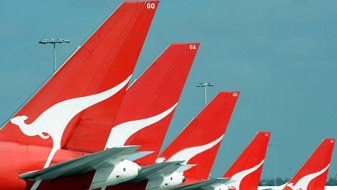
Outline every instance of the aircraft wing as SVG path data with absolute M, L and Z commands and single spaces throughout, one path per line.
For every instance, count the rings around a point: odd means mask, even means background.
M 204 189 L 213 189 L 213 185 L 222 184 L 224 184 L 232 179 L 228 178 L 217 178 L 215 179 L 211 179 L 204 181 L 190 184 L 175 188 L 177 189 L 175 190 L 187 190 Z
M 83 173 L 95 170 L 100 168 L 117 164 L 135 152 L 140 146 L 125 146 L 121 147 L 112 148 L 102 151 L 90 154 L 74 159 L 59 163 L 41 170 L 24 173 L 19 176 L 21 178 L 27 180 L 41 180 L 56 179 L 54 178 L 69 176 Z

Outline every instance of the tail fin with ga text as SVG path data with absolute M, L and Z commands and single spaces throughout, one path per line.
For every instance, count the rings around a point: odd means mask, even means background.
M 134 83 L 129 88 L 124 98 L 114 124 L 111 130 L 107 142 L 105 139 L 105 148 L 117 147 L 127 145 L 140 145 L 139 151 L 153 151 L 154 153 L 140 159 L 136 162 L 143 165 L 154 164 L 160 149 L 181 93 L 199 46 L 199 43 L 176 43 L 169 46 Z

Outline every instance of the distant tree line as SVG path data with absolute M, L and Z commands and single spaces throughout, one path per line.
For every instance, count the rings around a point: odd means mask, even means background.
M 337 177 L 333 177 L 335 178 L 328 178 L 326 185 L 329 186 L 337 185 Z
M 279 178 L 275 178 L 277 179 L 264 179 L 260 180 L 259 186 L 277 186 L 282 185 L 289 181 L 291 179 L 285 178 L 286 179 Z
M 282 185 L 289 181 L 291 179 L 286 178 L 284 179 L 280 178 L 276 178 L 276 180 L 274 179 L 262 179 L 259 184 L 259 186 L 274 186 L 276 181 L 276 186 Z M 337 177 L 331 177 L 333 178 L 328 178 L 326 185 L 329 186 L 333 186 L 337 185 Z

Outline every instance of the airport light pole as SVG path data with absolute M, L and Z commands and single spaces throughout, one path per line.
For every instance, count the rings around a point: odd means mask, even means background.
M 62 43 L 69 43 L 71 42 L 67 39 L 43 39 L 38 42 L 41 44 L 53 44 L 54 60 L 54 73 L 56 70 L 56 45 L 57 43 L 61 44 Z
M 203 87 L 204 89 L 204 103 L 206 107 L 207 104 L 207 87 L 215 86 L 209 82 L 200 82 L 202 83 L 198 83 L 200 84 L 195 87 Z

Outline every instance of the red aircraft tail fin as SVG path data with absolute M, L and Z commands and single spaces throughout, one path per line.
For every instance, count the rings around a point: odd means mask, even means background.
M 170 45 L 146 71 L 135 82 L 127 91 L 122 103 L 114 124 L 111 130 L 108 140 L 106 143 L 105 148 L 127 145 L 141 145 L 139 151 L 154 151 L 154 153 L 140 159 L 136 162 L 145 165 L 154 163 L 157 157 L 178 101 L 199 46 L 198 43 L 180 43 Z
M 188 170 L 184 171 L 184 175 L 186 178 L 186 183 L 190 182 L 194 179 L 207 179 L 215 159 L 219 147 L 225 132 L 240 92 L 221 92 L 191 121 L 188 125 L 168 146 L 160 155 L 157 162 L 168 160 L 171 161 L 186 161 L 187 164 L 195 164 L 195 166 Z
M 256 190 L 258 187 L 267 149 L 268 144 L 270 137 L 270 132 L 258 132 L 255 137 L 250 143 L 244 150 L 233 164 L 223 176 L 225 178 L 231 178 L 234 182 L 228 185 L 232 189 Z
M 300 169 L 289 182 L 288 182 L 283 190 L 302 189 L 311 190 L 324 189 L 327 177 L 331 159 L 334 146 L 335 142 L 335 138 L 325 138 L 317 148 L 311 155 L 309 158 Z
M 55 149 L 63 147 L 67 144 L 67 148 L 74 149 L 80 149 L 77 145 L 84 142 L 84 147 L 90 140 L 82 136 L 78 137 L 81 133 L 77 130 L 87 130 L 89 134 L 95 129 L 104 128 L 106 123 L 110 123 L 125 93 L 129 80 L 134 68 L 156 9 L 158 4 L 157 0 L 148 2 L 124 2 L 99 28 L 65 63 L 15 115 L 3 128 L 0 132 L 0 140 L 11 141 L 27 144 L 49 146 Z M 68 142 L 70 136 L 72 139 Z M 82 127 L 79 129 L 78 124 Z

